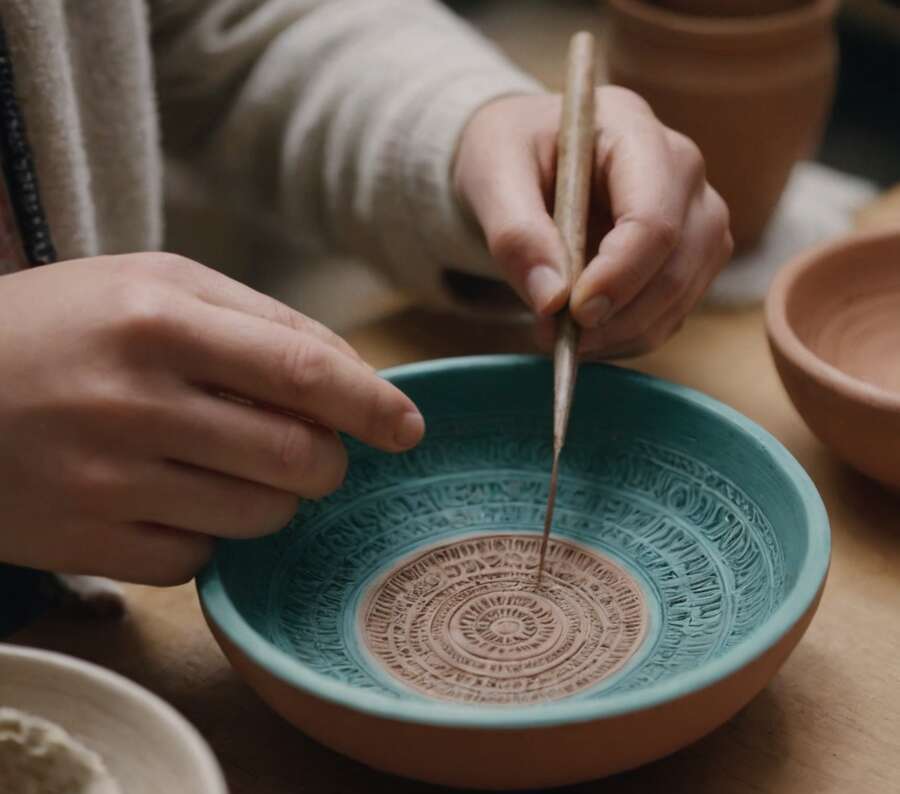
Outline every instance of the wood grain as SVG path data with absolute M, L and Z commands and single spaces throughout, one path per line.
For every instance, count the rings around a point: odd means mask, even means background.
M 796 652 L 770 686 L 730 723 L 698 744 L 668 759 L 614 779 L 574 787 L 571 794 L 645 794 L 662 790 L 670 794 L 845 794 L 849 791 L 883 794 L 900 789 L 900 558 L 900 497 L 885 492 L 842 466 L 813 438 L 790 405 L 778 381 L 766 346 L 760 313 L 697 315 L 661 352 L 627 364 L 704 391 L 745 413 L 777 436 L 807 468 L 823 494 L 833 524 L 833 565 L 820 610 Z M 61 650 L 99 662 L 140 682 L 173 703 L 204 733 L 224 766 L 233 794 L 436 794 L 437 789 L 376 774 L 313 743 L 270 712 L 232 672 L 204 626 L 192 586 L 166 590 L 130 587 L 131 615 L 124 623 L 74 623 L 48 618 L 17 635 L 18 642 Z M 432 357 L 479 352 L 515 352 L 529 349 L 527 329 L 490 329 L 468 321 L 430 318 L 420 312 L 405 312 L 360 331 L 350 340 L 370 362 L 380 367 Z M 493 351 L 485 351 L 485 337 L 493 340 Z

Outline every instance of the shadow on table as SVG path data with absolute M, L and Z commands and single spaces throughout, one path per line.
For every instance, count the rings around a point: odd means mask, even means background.
M 833 492 L 830 497 L 839 501 L 856 517 L 854 524 L 854 537 L 878 549 L 879 554 L 891 553 L 900 556 L 900 494 L 894 492 L 866 477 L 834 457 L 832 463 L 833 468 L 831 481 L 833 486 Z

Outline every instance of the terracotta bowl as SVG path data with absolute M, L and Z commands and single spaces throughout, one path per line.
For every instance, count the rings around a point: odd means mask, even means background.
M 799 640 L 816 608 L 829 561 L 828 519 L 813 484 L 787 451 L 762 429 L 723 405 L 693 391 L 621 369 L 586 365 L 579 378 L 546 573 L 539 587 L 535 575 L 549 481 L 552 373 L 546 362 L 525 357 L 481 357 L 418 364 L 384 373 L 417 401 L 428 420 L 428 437 L 417 450 L 395 457 L 351 443 L 351 469 L 343 490 L 323 501 L 304 505 L 290 526 L 268 539 L 223 543 L 197 585 L 212 630 L 236 669 L 274 709 L 315 739 L 374 768 L 434 783 L 496 789 L 547 787 L 602 777 L 671 753 L 724 723 L 766 685 Z
M 198 733 L 176 711 L 154 695 L 123 677 L 95 665 L 61 654 L 0 644 L 0 706 L 15 708 L 57 724 L 73 736 L 79 744 L 99 755 L 123 792 L 130 794 L 151 794 L 187 792 L 191 794 L 227 794 L 225 782 L 213 754 Z
M 769 339 L 779 373 L 793 403 L 813 432 L 842 458 L 863 473 L 895 489 L 900 488 L 900 228 L 851 236 L 798 257 L 781 272 L 772 285 L 765 308 Z

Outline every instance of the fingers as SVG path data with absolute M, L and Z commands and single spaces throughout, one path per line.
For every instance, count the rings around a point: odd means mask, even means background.
M 211 558 L 214 546 L 213 538 L 207 536 L 178 530 L 168 527 L 138 522 L 108 525 L 98 529 L 91 543 L 100 546 L 104 553 L 77 565 L 79 572 L 110 577 L 118 580 L 157 586 L 171 586 L 188 582 Z
M 533 142 L 518 140 L 507 143 L 505 135 L 497 134 L 493 138 L 503 142 L 488 152 L 476 151 L 466 162 L 466 172 L 461 180 L 467 201 L 484 232 L 489 250 L 507 280 L 534 312 L 544 316 L 554 313 L 564 305 L 568 292 L 564 276 L 566 251 L 552 218 L 548 213 L 542 186 L 545 181 L 539 155 Z M 491 141 L 493 137 L 486 130 L 480 140 Z
M 316 337 L 357 361 L 363 361 L 358 353 L 342 338 L 321 324 L 282 303 L 216 271 L 185 257 L 167 253 L 158 253 L 150 259 L 144 254 L 122 256 L 123 260 L 130 260 L 128 268 L 145 267 L 155 276 L 162 276 L 169 281 L 180 285 L 201 300 L 209 304 L 245 313 Z
M 366 443 L 388 451 L 409 449 L 420 441 L 424 433 L 424 421 L 413 403 L 397 388 L 379 377 L 363 364 L 337 352 L 333 347 L 317 338 L 235 311 L 212 306 L 195 310 L 190 321 L 193 330 L 180 356 L 187 375 L 195 384 L 203 385 L 214 391 L 223 391 L 303 417 L 331 429 L 347 433 Z
M 198 296 L 210 304 L 243 312 L 286 327 L 292 330 L 309 334 L 358 362 L 364 363 L 358 352 L 341 337 L 320 323 L 302 314 L 282 303 L 247 287 L 238 282 L 215 273 L 216 278 L 210 280 L 201 287 Z M 370 369 L 370 365 L 364 364 Z
M 132 490 L 130 504 L 122 506 L 133 520 L 139 523 L 164 525 L 171 528 L 218 537 L 247 538 L 269 534 L 283 528 L 297 511 L 298 499 L 293 494 L 214 472 L 171 462 L 147 465 L 141 476 L 141 487 Z
M 601 242 L 596 256 L 591 260 L 573 288 L 571 302 L 572 313 L 585 328 L 596 327 L 626 307 L 659 272 L 679 245 L 687 213 L 704 177 L 703 158 L 690 141 L 660 125 L 646 104 L 632 93 L 619 91 L 602 92 L 599 111 L 603 129 L 598 139 L 595 196 L 607 194 L 614 226 Z
M 582 337 L 581 353 L 589 357 L 638 354 L 658 347 L 679 327 L 685 317 L 696 305 L 713 279 L 730 257 L 732 247 L 728 227 L 728 213 L 722 200 L 711 188 L 707 188 L 700 199 L 693 204 L 688 216 L 680 245 L 653 280 L 634 300 L 600 328 L 585 332 Z
M 321 498 L 341 486 L 347 469 L 347 455 L 342 443 L 333 431 L 303 420 L 278 414 L 256 407 L 231 402 L 194 390 L 179 399 L 176 412 L 170 412 L 159 451 L 161 457 L 224 474 L 309 499 Z

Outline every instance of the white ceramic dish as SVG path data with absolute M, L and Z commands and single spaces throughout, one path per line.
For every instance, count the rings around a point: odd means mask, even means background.
M 228 794 L 224 778 L 212 752 L 196 730 L 171 707 L 156 696 L 125 678 L 95 665 L 65 655 L 4 644 L 0 644 L 0 705 L 19 709 L 58 724 L 82 744 L 99 755 L 123 791 L 129 794 Z

